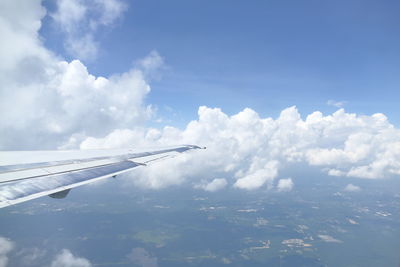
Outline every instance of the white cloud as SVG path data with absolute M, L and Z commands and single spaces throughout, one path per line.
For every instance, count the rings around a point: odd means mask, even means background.
M 326 104 L 330 106 L 331 106 L 338 108 L 343 108 L 346 103 L 346 101 L 342 101 L 328 100 Z
M 45 257 L 47 253 L 47 250 L 38 248 L 39 247 L 33 247 L 31 248 L 22 248 L 15 254 L 22 266 L 35 266 L 40 265 L 40 263 Z
M 73 32 L 82 20 L 84 20 L 87 11 L 87 7 L 82 0 L 59 0 L 55 3 L 57 3 L 57 10 L 53 15 L 52 13 L 52 18 L 56 21 L 63 30 L 67 32 Z
M 286 178 L 288 179 L 279 179 L 277 187 L 278 191 L 283 192 L 288 192 L 292 190 L 294 185 L 294 184 L 291 178 Z
M 98 52 L 98 46 L 100 45 L 96 42 L 92 33 L 86 33 L 79 37 L 80 38 L 75 38 L 67 37 L 65 44 L 67 51 L 75 57 L 81 60 L 91 60 L 93 59 L 97 56 Z
M 80 257 L 74 256 L 68 249 L 64 249 L 56 255 L 50 265 L 52 267 L 91 267 L 92 265 L 89 260 Z M 18 257 L 18 261 L 25 266 L 37 265 L 41 262 L 47 253 L 47 251 L 35 247 L 33 248 L 23 248 L 16 253 L 15 256 Z M 4 267 L 8 266 L 9 259 L 8 255 L 15 247 L 15 243 L 8 239 L 0 236 L 0 267 Z
M 318 235 L 319 238 L 326 242 L 331 243 L 343 243 L 343 241 L 336 239 L 329 235 L 324 235 L 320 234 L 322 235 Z
M 150 89 L 147 79 L 149 75 L 163 64 L 163 59 L 154 51 L 130 70 L 121 74 L 116 74 L 109 77 L 98 77 L 91 75 L 84 64 L 78 60 L 67 62 L 57 57 L 44 47 L 38 34 L 42 19 L 46 13 L 39 1 L 1 1 L 0 6 L 0 35 L 3 40 L 0 44 L 0 103 L 0 122 L 1 128 L 0 149 L 17 149 L 54 148 L 63 144 L 65 148 L 77 146 L 85 136 L 102 136 L 117 128 L 132 127 L 146 121 L 153 113 L 151 106 L 145 106 L 143 102 Z M 79 13 L 71 16 L 79 18 Z
M 51 264 L 51 267 L 91 267 L 92 265 L 88 259 L 82 258 L 74 256 L 69 250 L 65 249 L 63 249 L 58 255 L 57 254 Z
M 272 183 L 273 179 L 277 176 L 278 172 L 278 161 L 270 161 L 265 164 L 265 166 L 261 166 L 256 169 L 251 166 L 248 172 L 243 177 L 240 170 L 240 174 L 236 176 L 239 177 L 235 183 L 234 186 L 241 189 L 245 189 L 250 190 L 257 189 L 264 185 L 266 182 Z
M 0 147 L 6 147 L 20 143 L 24 136 L 19 136 L 23 129 L 30 129 L 30 136 L 32 143 L 44 145 L 48 142 L 52 146 L 59 144 L 61 140 L 69 137 L 73 134 L 78 134 L 94 136 L 103 135 L 115 128 L 133 126 L 150 118 L 152 114 L 152 107 L 143 105 L 143 100 L 150 90 L 141 69 L 133 69 L 129 72 L 107 78 L 94 76 L 89 73 L 84 65 L 78 59 L 69 63 L 62 61 L 50 66 L 46 66 L 51 73 L 43 76 L 44 80 L 38 83 L 32 82 L 23 85 L 19 85 L 11 82 L 3 85 L 6 89 L 1 93 L 5 96 L 0 99 L 1 124 L 5 129 L 5 137 L 0 142 Z
M 70 54 L 80 59 L 92 59 L 96 57 L 98 53 L 98 44 L 94 37 L 97 31 L 100 26 L 110 26 L 120 17 L 127 7 L 124 3 L 118 0 L 57 0 L 57 10 L 51 16 L 65 34 L 65 47 Z
M 14 247 L 14 243 L 8 239 L 5 238 L 0 236 L 0 267 L 6 267 L 8 263 L 8 253 L 12 251 Z
M 94 23 L 98 23 L 104 25 L 109 25 L 115 22 L 122 14 L 127 8 L 127 6 L 124 2 L 117 0 L 93 0 L 95 5 L 97 5 L 100 11 L 100 17 L 98 18 L 98 22 L 94 22 Z
M 332 176 L 336 176 L 340 177 L 341 176 L 345 176 L 346 174 L 345 172 L 335 169 L 328 169 L 328 175 Z
M 191 122 L 182 130 L 170 126 L 160 130 L 142 128 L 115 130 L 104 138 L 88 138 L 81 144 L 81 148 L 95 148 L 132 145 L 167 145 L 179 143 L 191 143 L 207 146 L 207 150 L 162 164 L 149 167 L 133 173 L 135 184 L 147 187 L 160 188 L 170 185 L 184 183 L 189 180 L 201 181 L 206 177 L 231 177 L 236 188 L 251 190 L 265 186 L 272 187 L 274 179 L 279 176 L 279 170 L 291 167 L 292 163 L 300 162 L 319 167 L 329 175 L 338 176 L 348 176 L 364 178 L 378 178 L 400 173 L 400 149 L 396 149 L 400 143 L 400 131 L 392 126 L 383 114 L 375 114 L 371 116 L 361 116 L 340 110 L 330 115 L 325 116 L 320 112 L 315 112 L 302 119 L 296 108 L 292 107 L 283 110 L 278 118 L 262 118 L 254 111 L 248 108 L 230 117 L 217 108 L 199 107 L 199 118 Z
M 227 185 L 228 184 L 226 179 L 222 178 L 218 178 L 214 179 L 210 182 L 206 182 L 195 186 L 195 188 L 199 188 L 205 190 L 205 191 L 214 192 L 218 191 L 226 187 Z
M 358 186 L 352 184 L 348 184 L 344 189 L 344 191 L 349 192 L 357 192 L 361 191 L 361 188 Z

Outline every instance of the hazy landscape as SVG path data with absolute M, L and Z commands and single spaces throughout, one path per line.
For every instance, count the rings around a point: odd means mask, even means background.
M 398 254 L 400 231 L 399 215 L 400 197 L 396 190 L 400 183 L 396 181 L 365 181 L 358 183 L 362 189 L 358 192 L 343 191 L 347 183 L 336 179 L 315 176 L 303 180 L 293 192 L 282 193 L 265 190 L 257 192 L 241 192 L 237 190 L 228 190 L 222 193 L 208 193 L 198 190 L 178 188 L 161 191 L 146 191 L 121 188 L 114 180 L 96 187 L 95 193 L 89 186 L 76 190 L 70 198 L 65 200 L 43 199 L 1 210 L 1 229 L 18 247 L 10 255 L 10 266 L 25 266 L 24 261 L 31 257 L 30 266 L 41 266 L 51 261 L 60 250 L 67 248 L 75 254 L 90 260 L 93 266 L 191 266 L 245 266 L 347 266 L 396 266 L 400 261 Z

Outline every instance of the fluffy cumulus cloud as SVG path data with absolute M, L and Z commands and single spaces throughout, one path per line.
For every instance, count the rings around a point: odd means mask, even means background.
M 81 143 L 81 148 L 124 147 L 128 145 L 146 146 L 157 145 L 169 145 L 178 143 L 193 143 L 207 146 L 207 150 L 188 155 L 151 167 L 142 169 L 139 173 L 134 173 L 136 184 L 148 187 L 158 188 L 170 185 L 183 183 L 191 179 L 202 181 L 204 186 L 213 181 L 204 181 L 204 177 L 232 177 L 233 187 L 249 190 L 265 187 L 273 187 L 273 182 L 279 175 L 280 170 L 292 167 L 295 162 L 318 167 L 329 175 L 365 178 L 380 178 L 400 174 L 400 131 L 392 126 L 383 114 L 375 114 L 368 116 L 347 113 L 341 109 L 328 116 L 317 111 L 302 119 L 296 107 L 291 107 L 283 110 L 278 118 L 262 118 L 253 110 L 247 108 L 240 112 L 230 116 L 217 108 L 200 107 L 198 113 L 199 119 L 190 122 L 184 130 L 171 127 L 166 127 L 160 130 L 142 128 L 115 130 L 103 138 L 88 138 Z M 291 184 L 289 180 L 282 180 L 279 188 L 289 188 Z
M 89 260 L 79 257 L 73 255 L 69 250 L 65 249 L 63 249 L 58 255 L 57 254 L 51 264 L 51 267 L 91 267 L 92 265 Z
M 352 184 L 348 184 L 344 189 L 344 191 L 349 192 L 357 192 L 361 191 L 361 188 L 358 186 Z
M 47 252 L 48 251 L 35 247 L 33 248 L 22 248 L 17 252 L 11 255 L 14 262 L 18 262 L 17 266 L 36 266 L 43 265 L 54 267 L 91 267 L 92 265 L 89 260 L 84 258 L 73 255 L 68 249 L 64 249 L 54 256 L 51 263 L 43 263 L 43 260 Z M 9 259 L 10 253 L 14 250 L 15 246 L 14 242 L 4 237 L 0 236 L 0 267 L 5 267 L 10 266 Z
M 205 182 L 195 186 L 195 188 L 203 189 L 203 190 L 211 192 L 215 192 L 220 190 L 226 187 L 227 185 L 228 184 L 226 179 L 222 178 L 218 178 L 214 179 L 210 182 Z
M 66 50 L 73 56 L 83 60 L 96 58 L 98 52 L 98 43 L 95 39 L 95 32 L 101 27 L 112 25 L 123 13 L 127 7 L 124 3 L 118 0 L 57 0 L 57 10 L 51 14 L 52 17 L 58 26 L 66 35 L 65 46 Z
M 15 0 L 17 1 L 1 1 L 0 6 L 0 35 L 3 40 L 0 44 L 0 120 L 1 129 L 0 149 L 18 149 L 53 148 L 61 145 L 72 146 L 86 136 L 102 136 L 116 128 L 130 127 L 148 119 L 152 114 L 152 108 L 143 104 L 144 99 L 150 90 L 146 77 L 149 73 L 163 64 L 163 60 L 156 52 L 152 52 L 147 58 L 141 61 L 133 68 L 125 73 L 113 75 L 109 77 L 98 77 L 91 75 L 85 65 L 79 59 L 68 62 L 57 57 L 43 46 L 38 32 L 41 26 L 41 21 L 46 12 L 39 1 Z M 77 11 L 73 11 L 69 16 L 80 16 Z M 103 18 L 105 24 L 111 19 Z M 73 5 L 74 1 L 70 2 L 65 5 Z M 70 9 L 80 9 L 75 6 Z
M 288 179 L 279 179 L 277 187 L 278 191 L 283 192 L 288 192 L 292 190 L 294 185 L 294 184 L 291 178 L 286 178 Z
M 5 238 L 0 236 L 0 267 L 6 267 L 8 262 L 8 253 L 12 251 L 14 247 L 14 243 L 11 241 Z

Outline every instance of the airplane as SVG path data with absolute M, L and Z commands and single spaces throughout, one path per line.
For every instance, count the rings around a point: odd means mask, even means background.
M 65 198 L 72 188 L 115 176 L 141 166 L 146 166 L 162 160 L 172 158 L 182 153 L 205 148 L 194 145 L 181 145 L 155 148 L 138 148 L 107 150 L 47 151 L 0 151 L 0 208 L 2 208 L 44 196 L 49 196 L 53 198 Z

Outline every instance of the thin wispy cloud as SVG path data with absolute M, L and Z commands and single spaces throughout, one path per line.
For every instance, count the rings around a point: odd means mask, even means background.
M 4 267 L 8 266 L 8 262 L 9 260 L 8 255 L 14 248 L 14 243 L 10 240 L 6 238 L 0 236 L 0 267 Z
M 343 241 L 337 239 L 329 235 L 323 234 L 318 235 L 319 238 L 325 242 L 332 243 L 343 243 Z
M 332 106 L 338 108 L 343 108 L 344 106 L 347 102 L 348 101 L 342 101 L 328 100 L 327 103 L 327 105 Z
M 57 10 L 51 14 L 52 17 L 60 29 L 64 32 L 65 38 L 65 49 L 73 56 L 82 60 L 90 60 L 95 58 L 99 51 L 99 44 L 96 40 L 96 35 L 99 29 L 99 28 L 112 26 L 115 21 L 119 19 L 128 6 L 119 0 L 57 0 Z
M 133 248 L 131 252 L 127 255 L 127 258 L 134 264 L 138 266 L 145 267 L 155 267 L 159 266 L 157 258 L 150 255 L 148 251 L 143 248 L 136 247 L 138 248 Z

